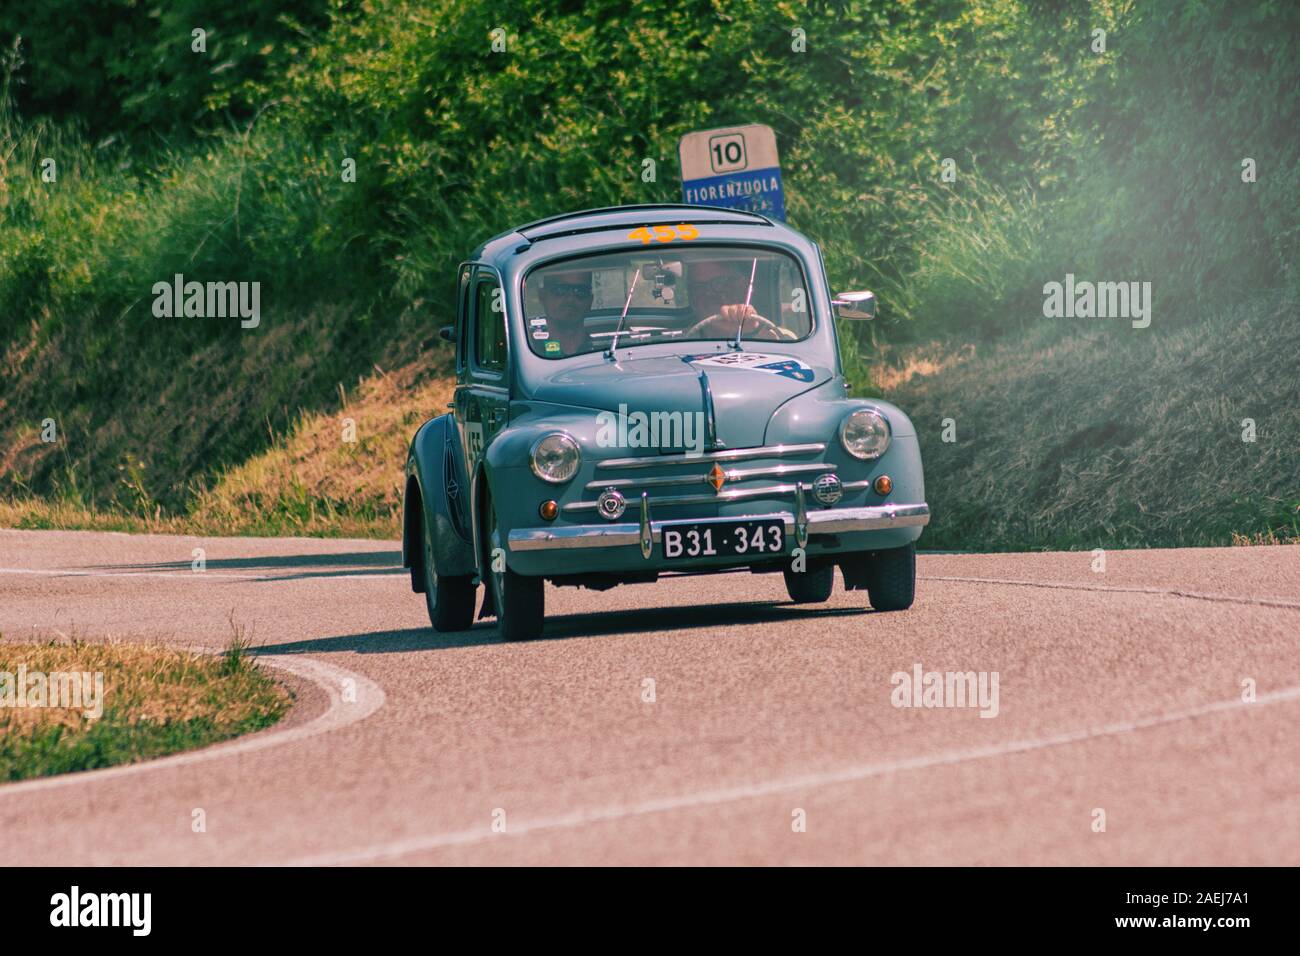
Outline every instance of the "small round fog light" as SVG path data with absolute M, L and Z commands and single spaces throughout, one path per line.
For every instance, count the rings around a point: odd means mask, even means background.
M 883 496 L 889 494 L 892 490 L 892 479 L 886 475 L 881 475 L 875 479 L 873 486 L 876 493 Z
M 556 500 L 546 500 L 539 506 L 539 514 L 545 520 L 550 521 L 556 519 L 558 512 L 558 506 Z

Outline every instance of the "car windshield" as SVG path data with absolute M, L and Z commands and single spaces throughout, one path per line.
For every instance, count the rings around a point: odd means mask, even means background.
M 738 331 L 742 342 L 796 341 L 807 337 L 813 329 L 810 298 L 801 267 L 794 257 L 778 250 L 732 245 L 591 254 L 533 268 L 524 280 L 524 307 L 530 349 L 540 357 L 556 359 L 606 349 L 616 337 L 618 348 L 678 340 L 736 340 Z

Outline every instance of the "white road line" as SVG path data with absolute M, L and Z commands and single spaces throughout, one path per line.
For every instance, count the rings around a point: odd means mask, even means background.
M 492 833 L 487 825 L 473 829 L 406 838 L 378 845 L 305 857 L 283 863 L 287 866 L 319 866 L 359 864 L 397 858 L 418 852 L 486 842 L 493 839 L 545 831 L 574 828 L 614 820 L 764 797 L 769 795 L 859 781 L 883 775 L 993 758 L 1119 735 L 1217 713 L 1235 711 L 1300 700 L 1300 685 L 1259 694 L 1255 702 L 1247 703 L 1240 700 L 1221 701 L 1156 716 L 1115 723 L 1096 728 L 966 750 L 870 764 L 823 773 L 797 776 L 760 783 L 660 798 L 623 806 L 578 811 L 568 814 L 511 824 L 505 833 Z
M 364 676 L 314 658 L 296 655 L 256 655 L 255 660 L 297 675 L 320 686 L 328 694 L 329 704 L 325 711 L 308 723 L 278 731 L 273 727 L 246 737 L 238 738 L 203 749 L 142 762 L 15 783 L 0 783 L 0 801 L 7 796 L 99 782 L 154 771 L 178 768 L 280 746 L 340 729 L 365 719 L 385 705 L 386 697 L 381 687 Z M 344 700 L 345 688 L 350 696 L 356 701 Z
M 919 580 L 993 584 L 1033 587 L 1172 596 L 1227 603 L 1234 603 L 1288 609 L 1300 609 L 1300 602 L 1292 602 L 1277 598 L 1253 598 L 1171 589 L 1078 584 L 1069 582 L 978 578 L 974 577 L 918 575 Z
M 238 574 L 204 571 L 114 571 L 0 568 L 0 575 L 27 575 L 57 577 L 120 577 L 133 578 L 156 577 L 195 580 L 214 578 L 255 581 L 298 580 L 321 578 L 333 581 L 352 579 L 379 579 L 406 573 L 404 568 L 386 568 L 363 574 L 312 573 L 310 569 L 304 567 L 286 568 L 283 573 L 263 574 Z

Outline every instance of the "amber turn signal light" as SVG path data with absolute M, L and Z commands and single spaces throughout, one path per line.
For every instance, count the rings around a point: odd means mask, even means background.
M 547 500 L 542 503 L 539 508 L 540 516 L 545 520 L 550 521 L 556 519 L 558 512 L 558 506 L 556 500 Z
M 880 495 L 888 495 L 892 490 L 892 479 L 886 475 L 881 475 L 875 479 L 873 486 L 876 493 Z

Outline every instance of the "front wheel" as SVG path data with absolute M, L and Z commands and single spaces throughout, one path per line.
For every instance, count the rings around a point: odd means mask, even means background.
M 449 632 L 468 630 L 472 625 L 475 606 L 476 589 L 471 575 L 450 577 L 440 576 L 436 573 L 432 541 L 432 534 L 426 517 L 423 524 L 422 557 L 422 569 L 426 606 L 434 631 Z
M 544 622 L 544 578 L 520 575 L 507 567 L 501 533 L 497 523 L 494 506 L 489 502 L 488 515 L 486 568 L 501 635 L 505 640 L 513 641 L 534 639 L 541 636 Z
M 915 589 L 915 543 L 902 547 L 876 552 L 870 557 L 867 572 L 867 586 L 870 603 L 875 610 L 884 611 L 905 610 L 913 604 Z
M 787 570 L 783 572 L 788 595 L 796 603 L 820 603 L 828 600 L 833 592 L 835 565 L 829 564 L 819 568 L 809 569 L 802 572 Z

